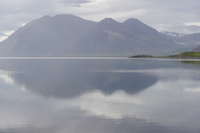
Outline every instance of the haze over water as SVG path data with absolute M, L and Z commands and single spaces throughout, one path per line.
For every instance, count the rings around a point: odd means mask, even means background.
M 198 133 L 200 130 L 199 126 L 200 120 L 200 60 L 182 60 L 160 59 L 137 59 L 115 58 L 80 58 L 33 58 L 8 58 L 0 59 L 0 133 L 62 133 L 66 132 L 73 133 L 152 133 L 158 132 L 167 133 Z

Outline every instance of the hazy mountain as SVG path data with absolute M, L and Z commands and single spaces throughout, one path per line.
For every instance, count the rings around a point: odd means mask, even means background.
M 187 43 L 195 46 L 191 48 L 193 48 L 192 51 L 200 51 L 200 33 L 194 33 L 196 34 L 191 34 L 187 36 L 184 37 L 184 40 L 187 42 L 189 42 Z
M 163 34 L 170 39 L 177 43 L 184 46 L 182 47 L 185 47 L 185 51 L 190 51 L 197 47 L 198 46 L 200 46 L 200 33 L 189 34 L 185 34 L 177 33 L 177 36 L 174 36 L 170 34 L 166 34 L 166 31 L 165 33 L 161 33 Z
M 107 18 L 99 22 L 95 22 L 83 19 L 82 18 L 70 15 L 58 15 L 53 17 L 47 16 L 34 20 L 23 27 L 19 29 L 14 33 L 7 39 L 0 43 L 0 56 L 85 56 L 110 55 L 108 56 L 121 55 L 128 56 L 138 54 L 168 54 L 174 51 L 179 50 L 183 47 L 170 39 L 161 34 L 154 29 L 144 24 L 136 19 L 129 19 L 122 23 L 120 23 L 110 18 Z
M 174 32 L 164 31 L 159 33 L 161 33 L 161 34 L 173 37 L 182 37 L 187 35 L 188 34 Z
M 106 18 L 95 25 L 80 39 L 79 44 L 78 42 L 79 47 L 83 47 L 81 52 L 79 53 L 86 53 L 102 55 L 108 55 L 111 53 L 114 55 L 123 55 L 144 54 L 166 54 L 166 53 L 175 49 L 179 46 L 169 39 L 165 37 L 159 33 L 154 29 L 144 24 L 138 20 L 136 19 L 129 19 L 123 23 L 120 23 L 110 18 Z M 88 48 L 84 50 L 83 44 Z
M 200 52 L 200 45 L 198 46 L 193 49 L 191 50 L 195 52 Z
M 53 56 L 62 55 L 66 52 L 70 51 L 70 48 L 74 46 L 73 45 L 85 32 L 87 30 L 95 24 L 95 22 L 89 21 L 75 16 L 69 15 L 58 15 L 53 17 L 47 16 L 45 16 L 36 20 L 34 20 L 23 27 L 19 29 L 6 40 L 1 43 L 0 46 L 0 51 L 4 51 L 0 53 L 1 54 L 11 56 Z

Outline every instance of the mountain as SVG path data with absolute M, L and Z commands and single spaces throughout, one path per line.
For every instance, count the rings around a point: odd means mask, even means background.
M 194 52 L 200 52 L 200 46 L 198 46 L 193 49 L 191 50 Z
M 174 32 L 164 31 L 159 33 L 161 33 L 161 34 L 173 37 L 182 37 L 188 34 Z
M 196 44 L 194 45 L 195 47 L 190 51 L 199 52 L 200 52 L 200 33 L 194 33 L 196 34 L 192 34 L 185 37 L 184 39 L 188 41 L 189 40 L 191 41 L 189 43 Z
M 166 36 L 168 38 L 181 45 L 185 47 L 185 51 L 191 51 L 192 49 L 192 52 L 194 48 L 194 51 L 196 47 L 199 46 L 200 46 L 200 33 L 189 34 L 175 33 L 174 32 L 174 36 L 173 34 L 172 36 L 173 32 L 165 32 L 163 33 L 162 31 L 162 34 Z
M 1 43 L 0 46 L 0 50 L 1 54 L 0 55 L 11 56 L 53 56 L 62 55 L 66 52 L 70 52 L 70 49 L 77 40 L 78 39 L 84 34 L 86 30 L 93 26 L 96 22 L 89 21 L 75 16 L 69 15 L 58 15 L 53 17 L 47 16 L 34 20 L 23 27 L 19 29 L 6 40 Z
M 122 55 L 145 54 L 145 53 L 152 54 L 166 54 L 166 53 L 175 49 L 179 46 L 169 39 L 165 37 L 159 33 L 154 29 L 144 24 L 138 20 L 136 19 L 129 19 L 126 21 L 122 23 L 120 23 L 110 18 L 106 18 L 95 25 L 90 29 L 88 31 L 82 38 L 78 44 L 82 51 L 79 53 L 84 53 L 88 52 L 92 54 L 104 55 L 108 55 L 112 52 L 112 55 L 117 55 L 121 54 Z M 84 46 L 88 48 L 84 50 L 83 44 L 85 45 Z
M 4 41 L 0 43 L 0 56 L 127 56 L 139 54 L 151 54 L 155 55 L 168 54 L 174 52 L 180 52 L 182 46 L 176 43 L 169 38 L 161 34 L 154 29 L 148 26 L 136 19 L 129 19 L 122 23 L 116 21 L 111 18 L 106 18 L 99 22 L 90 21 L 76 16 L 64 14 L 62 15 L 57 15 L 52 17 L 48 16 L 43 17 L 32 21 L 23 27 L 19 29 L 8 38 Z

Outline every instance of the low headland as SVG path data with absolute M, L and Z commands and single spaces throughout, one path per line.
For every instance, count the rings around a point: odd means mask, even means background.
M 200 52 L 185 52 L 175 55 L 163 56 L 159 56 L 145 55 L 135 55 L 128 58 L 173 58 L 178 59 L 176 58 L 185 59 L 200 59 Z

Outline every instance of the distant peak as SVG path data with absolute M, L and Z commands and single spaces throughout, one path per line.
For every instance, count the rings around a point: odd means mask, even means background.
M 160 33 L 166 35 L 174 37 L 182 37 L 187 35 L 188 34 L 174 32 L 165 31 L 161 31 Z
M 77 16 L 69 14 L 59 14 L 57 15 L 53 16 L 55 17 L 77 17 Z
M 99 22 L 108 23 L 118 23 L 118 22 L 111 18 L 106 18 L 101 21 Z
M 140 28 L 138 27 L 142 28 L 146 27 L 147 29 L 147 27 L 153 29 L 139 20 L 134 18 L 131 18 L 129 19 L 124 22 L 123 21 L 123 25 L 130 27 L 137 27 Z
M 48 15 L 46 15 L 41 18 L 50 18 L 50 16 Z
M 46 15 L 42 17 L 34 20 L 33 21 L 41 20 L 45 20 L 51 18 L 49 15 Z
M 102 20 L 109 21 L 116 21 L 114 19 L 110 18 L 105 18 Z
M 33 20 L 25 25 L 24 27 L 27 27 L 38 23 L 48 21 L 51 17 L 48 15 L 46 15 L 42 17 L 37 19 Z
M 59 14 L 55 16 L 52 17 L 55 18 L 81 18 L 79 17 L 74 15 L 68 14 Z
M 126 23 L 143 23 L 137 19 L 133 18 L 129 18 L 131 19 L 127 19 L 127 20 L 123 22 Z

